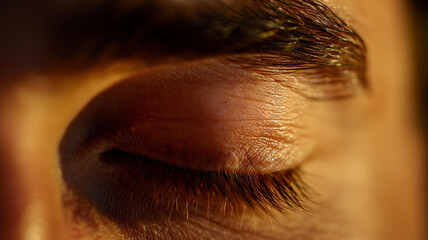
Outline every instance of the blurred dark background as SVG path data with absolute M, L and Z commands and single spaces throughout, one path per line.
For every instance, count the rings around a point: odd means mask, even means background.
M 412 14 L 412 19 L 414 23 L 414 28 L 413 30 L 415 35 L 414 42 L 414 51 L 416 59 L 417 75 L 417 95 L 421 123 L 424 127 L 425 133 L 428 133 L 428 0 L 411 0 Z
M 415 35 L 414 42 L 414 51 L 416 59 L 417 75 L 417 95 L 420 118 L 422 127 L 425 131 L 425 137 L 428 137 L 428 0 L 411 0 L 412 10 L 413 10 L 412 19 L 414 23 L 414 28 L 413 30 Z M 426 158 L 428 161 L 428 142 L 425 149 Z M 428 203 L 427 201 L 425 210 L 426 210 L 426 219 L 428 216 Z M 425 174 L 425 178 L 426 182 L 425 186 L 428 186 L 428 178 L 427 174 Z M 428 196 L 428 188 L 426 191 L 426 196 Z M 428 162 L 425 162 L 425 166 L 428 166 Z M 425 169 L 425 173 L 427 172 L 427 169 Z

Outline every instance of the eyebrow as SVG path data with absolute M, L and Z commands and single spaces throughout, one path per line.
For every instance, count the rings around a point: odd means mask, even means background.
M 46 18 L 50 35 L 50 53 L 54 53 L 47 65 L 55 69 L 60 65 L 77 64 L 78 68 L 90 67 L 94 63 L 108 59 L 135 58 L 149 65 L 155 65 L 171 59 L 176 60 L 221 56 L 228 56 L 229 60 L 264 73 L 282 72 L 304 74 L 309 84 L 318 85 L 326 84 L 321 79 L 329 79 L 329 84 L 336 83 L 343 84 L 344 75 L 354 76 L 364 86 L 368 85 L 365 77 L 366 63 L 366 48 L 360 36 L 328 7 L 318 0 L 262 0 L 196 1 L 146 0 L 137 5 L 130 7 L 126 5 L 126 1 L 104 0 L 94 4 L 70 6 L 64 11 L 47 11 Z M 52 8 L 61 9 L 60 5 Z

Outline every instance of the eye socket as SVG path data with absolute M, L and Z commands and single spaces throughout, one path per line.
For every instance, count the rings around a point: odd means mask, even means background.
M 304 208 L 304 202 L 309 199 L 308 187 L 301 178 L 297 167 L 310 152 L 302 148 L 304 137 L 299 135 L 298 131 L 305 128 L 301 110 L 305 100 L 288 88 L 268 78 L 214 61 L 199 62 L 161 68 L 124 81 L 112 87 L 92 100 L 72 122 L 63 138 L 60 146 L 61 170 L 68 189 L 89 202 L 104 215 L 116 222 L 129 225 L 136 222 L 145 223 L 170 221 L 172 217 L 178 223 L 192 212 L 194 216 L 201 216 L 211 212 L 238 215 L 244 206 L 255 211 L 269 212 L 273 210 L 285 211 Z

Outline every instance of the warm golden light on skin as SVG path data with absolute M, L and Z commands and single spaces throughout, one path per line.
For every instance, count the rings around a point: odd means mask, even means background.
M 274 217 L 253 214 L 250 210 L 242 212 L 239 221 L 224 223 L 221 217 L 190 219 L 182 228 L 201 235 L 194 235 L 194 239 L 203 236 L 214 238 L 285 239 L 423 239 L 422 200 L 419 178 L 421 174 L 420 140 L 415 132 L 410 88 L 412 75 L 408 51 L 407 24 L 403 11 L 404 7 L 400 1 L 325 0 L 326 4 L 352 25 L 364 39 L 368 47 L 370 90 L 368 95 L 361 93 L 351 100 L 340 102 L 311 102 L 276 84 L 259 80 L 273 78 L 241 70 L 237 72 L 226 65 L 221 65 L 220 70 L 204 66 L 185 71 L 177 76 L 187 80 L 174 85 L 164 71 L 148 76 L 148 72 L 172 67 L 166 66 L 145 68 L 136 62 L 127 62 L 107 64 L 83 71 L 28 74 L 23 81 L 0 96 L 0 136 L 8 140 L 10 157 L 20 174 L 10 171 L 11 178 L 19 178 L 27 202 L 22 204 L 23 214 L 19 232 L 27 239 L 77 239 L 127 239 L 128 233 L 92 209 L 88 222 L 75 215 L 76 208 L 63 203 L 62 194 L 66 192 L 58 164 L 58 146 L 68 126 L 92 99 L 123 80 L 135 79 L 136 89 L 149 87 L 148 81 L 161 80 L 146 97 L 146 114 L 155 118 L 153 122 L 123 124 L 124 131 L 141 131 L 141 138 L 150 134 L 153 146 L 144 149 L 146 154 L 187 167 L 204 168 L 207 164 L 186 163 L 180 158 L 172 158 L 164 152 L 154 149 L 167 136 L 178 142 L 186 138 L 197 151 L 191 159 L 196 159 L 210 151 L 217 145 L 226 151 L 217 153 L 224 158 L 222 164 L 214 163 L 210 168 L 239 169 L 245 171 L 257 169 L 262 171 L 302 164 L 302 169 L 309 174 L 308 181 L 319 195 L 315 211 L 278 215 Z M 235 151 L 246 147 L 244 153 L 254 151 L 253 162 L 244 164 L 237 159 L 246 159 L 241 156 L 232 161 Z M 296 156 L 291 164 L 286 161 L 274 164 L 264 161 L 274 155 L 281 159 L 281 151 Z M 124 150 L 137 153 L 141 146 L 130 146 L 126 141 L 112 140 Z M 299 152 L 309 156 L 313 146 L 323 150 L 309 161 L 303 162 L 306 156 L 297 156 Z M 293 143 L 285 143 L 282 148 L 276 149 L 279 143 L 294 135 L 303 140 Z M 199 121 L 196 127 L 191 119 L 213 119 L 215 123 Z M 154 236 L 160 236 L 162 228 L 153 224 Z M 111 94 L 122 95 L 117 89 L 104 96 L 111 102 Z M 254 157 L 266 148 L 272 150 L 261 157 Z M 163 96 L 162 101 L 150 102 L 156 95 Z M 267 135 L 272 141 L 261 141 L 260 135 Z M 362 118 L 346 126 L 342 122 Z M 204 85 L 203 79 L 213 79 L 212 83 Z M 250 83 L 240 82 L 245 78 L 255 80 Z M 228 83 L 217 81 L 219 74 L 222 80 L 229 79 Z M 121 107 L 117 111 L 129 112 L 126 108 Z M 112 142 L 103 142 L 102 148 Z M 198 101 L 201 97 L 209 101 Z M 250 122 L 244 119 L 257 119 Z
M 74 134 L 83 133 L 78 138 L 92 143 L 93 147 L 85 144 L 85 148 L 78 151 L 85 151 L 117 149 L 127 152 L 144 155 L 185 167 L 204 170 L 222 170 L 242 172 L 267 172 L 284 170 L 299 164 L 310 152 L 303 152 L 302 145 L 309 149 L 312 144 L 309 136 L 303 136 L 302 132 L 310 132 L 306 123 L 309 101 L 272 79 L 249 71 L 242 70 L 210 60 L 169 67 L 165 67 L 136 76 L 110 88 L 95 99 L 80 115 L 84 121 L 83 125 L 76 119 L 76 127 L 68 131 Z M 87 130 L 104 124 L 100 122 L 109 123 L 91 135 L 84 135 Z

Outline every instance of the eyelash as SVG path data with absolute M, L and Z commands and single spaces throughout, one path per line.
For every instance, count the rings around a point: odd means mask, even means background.
M 129 226 L 139 222 L 149 222 L 167 223 L 174 219 L 178 223 L 192 215 L 211 216 L 217 212 L 225 216 L 239 216 L 244 208 L 255 213 L 263 213 L 274 216 L 275 211 L 283 212 L 306 210 L 306 203 L 312 201 L 312 191 L 306 182 L 302 179 L 300 169 L 294 169 L 275 173 L 259 174 L 252 173 L 246 174 L 222 172 L 211 172 L 189 169 L 158 161 L 144 156 L 127 153 L 119 150 L 111 150 L 101 154 L 102 161 L 108 166 L 114 165 L 110 180 L 104 184 L 104 190 L 98 190 L 95 198 L 89 200 L 99 210 L 110 219 L 121 225 Z

